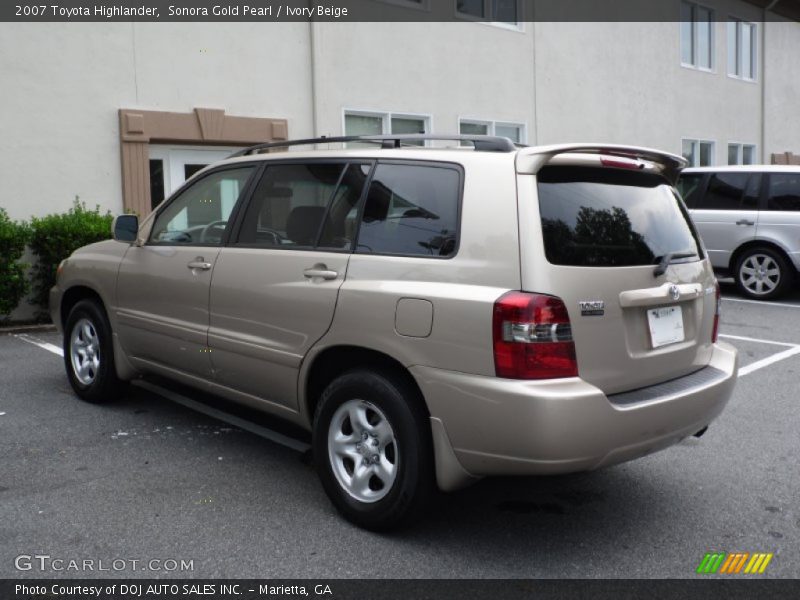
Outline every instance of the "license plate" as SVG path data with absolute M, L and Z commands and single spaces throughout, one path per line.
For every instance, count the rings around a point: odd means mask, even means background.
M 683 341 L 685 338 L 682 314 L 682 310 L 680 306 L 670 306 L 651 309 L 647 311 L 649 329 L 653 348 L 657 348 L 663 346 Z

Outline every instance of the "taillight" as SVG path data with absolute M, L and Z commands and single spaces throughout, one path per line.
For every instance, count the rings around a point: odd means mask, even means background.
M 719 320 L 721 309 L 721 292 L 719 282 L 715 280 L 715 311 L 713 323 L 712 334 L 712 343 L 716 343 L 718 338 Z
M 562 300 L 552 296 L 512 291 L 501 296 L 494 304 L 493 321 L 493 337 L 495 368 L 497 377 L 517 379 L 545 379 L 578 376 L 576 354 L 568 312 Z

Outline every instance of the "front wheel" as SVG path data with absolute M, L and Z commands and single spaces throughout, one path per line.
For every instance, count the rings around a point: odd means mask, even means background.
M 384 530 L 408 523 L 421 513 L 434 490 L 434 477 L 428 420 L 418 406 L 416 391 L 401 378 L 388 373 L 369 370 L 353 370 L 335 379 L 325 390 L 320 400 L 314 420 L 313 445 L 315 460 L 324 489 L 337 509 L 351 522 L 370 530 Z
M 776 298 L 787 290 L 795 275 L 794 270 L 785 258 L 778 252 L 766 247 L 757 247 L 745 251 L 737 261 L 735 272 L 737 287 L 742 294 L 752 299 L 765 300 Z
M 117 398 L 124 390 L 125 384 L 117 377 L 114 361 L 111 327 L 103 310 L 97 303 L 91 300 L 82 300 L 72 308 L 66 320 L 64 330 L 64 361 L 70 383 L 77 395 L 84 400 L 94 403 L 107 403 Z

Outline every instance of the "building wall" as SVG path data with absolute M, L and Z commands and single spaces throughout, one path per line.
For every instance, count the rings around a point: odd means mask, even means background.
M 349 23 L 315 25 L 314 34 L 318 134 L 343 134 L 343 109 L 364 109 L 431 114 L 433 131 L 442 134 L 458 134 L 459 117 L 526 123 L 529 142 L 535 139 L 534 123 L 535 95 L 533 76 L 533 25 L 527 22 L 517 31 L 482 23 L 457 22 L 453 23 Z
M 115 213 L 122 210 L 118 109 L 137 108 L 191 113 L 195 107 L 223 108 L 230 115 L 288 118 L 290 136 L 303 136 L 312 134 L 308 25 L 303 23 L 269 24 L 251 23 L 219 24 L 117 23 L 89 24 L 69 23 L 0 23 L 0 69 L 4 90 L 0 104 L 0 130 L 6 143 L 0 151 L 4 185 L 0 193 L 0 203 L 14 219 L 66 210 L 77 195 L 90 206 L 98 205 Z
M 765 127 L 768 153 L 792 152 L 796 155 L 800 155 L 800 22 L 771 22 L 766 24 L 766 42 L 767 64 L 765 72 Z M 765 157 L 769 161 L 769 154 Z

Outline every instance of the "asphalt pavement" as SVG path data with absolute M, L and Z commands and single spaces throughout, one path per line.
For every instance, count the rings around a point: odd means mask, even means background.
M 728 408 L 701 439 L 691 439 L 657 454 L 600 471 L 566 476 L 488 479 L 458 493 L 443 496 L 423 522 L 408 530 L 385 535 L 365 532 L 339 518 L 324 494 L 301 442 L 294 450 L 260 435 L 264 422 L 253 416 L 252 432 L 188 408 L 139 387 L 112 405 L 96 406 L 78 401 L 68 385 L 61 358 L 41 344 L 61 345 L 57 334 L 0 335 L 0 577 L 107 577 L 348 578 L 352 577 L 455 578 L 575 577 L 580 578 L 691 578 L 706 551 L 775 553 L 763 577 L 800 578 L 800 396 L 797 385 L 800 359 L 800 299 L 800 291 L 777 304 L 744 302 L 725 284 L 721 333 L 739 349 L 744 370 Z M 92 561 L 92 569 L 70 570 L 71 561 Z M 45 555 L 48 559 L 21 558 Z

